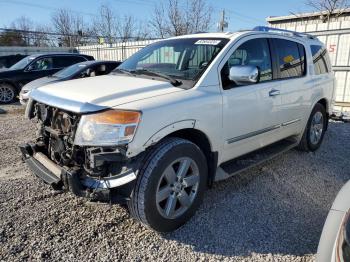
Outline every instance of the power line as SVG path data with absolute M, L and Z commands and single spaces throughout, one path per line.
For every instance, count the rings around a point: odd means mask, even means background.
M 156 2 L 148 1 L 146 2 L 138 0 L 128 0 L 127 2 L 124 0 L 113 0 L 116 2 L 120 2 L 126 4 L 142 5 L 146 6 L 153 7 L 157 4 Z
M 240 18 L 244 20 L 249 22 L 249 23 L 253 22 L 257 23 L 256 22 L 262 23 L 261 22 L 265 23 L 265 21 L 246 15 L 236 11 L 234 11 L 230 9 L 225 8 L 215 7 L 213 9 L 219 12 L 220 12 L 224 9 L 230 14 Z
M 61 9 L 56 7 L 51 6 L 38 4 L 25 2 L 21 1 L 14 0 L 8 1 L 10 0 L 2 0 L 1 2 L 8 4 L 11 4 L 23 6 L 27 6 L 36 8 L 43 9 L 48 10 L 46 9 L 56 10 L 56 11 Z M 89 16 L 96 16 L 96 14 L 95 14 L 84 12 L 68 9 L 71 11 L 75 13 L 76 13 Z

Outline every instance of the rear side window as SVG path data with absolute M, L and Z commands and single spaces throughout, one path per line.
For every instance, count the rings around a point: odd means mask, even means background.
M 278 57 L 279 79 L 284 79 L 304 76 L 306 74 L 305 57 L 305 50 L 303 45 L 297 43 L 292 41 L 281 39 L 275 39 L 276 51 Z
M 80 56 L 57 56 L 55 57 L 54 58 L 54 64 L 55 68 L 62 68 L 67 67 L 74 64 L 86 61 L 86 60 L 84 57 Z
M 317 75 L 326 74 L 330 71 L 330 62 L 328 54 L 326 48 L 323 47 L 318 45 L 313 45 L 312 44 L 311 49 L 313 60 L 315 70 L 315 74 Z

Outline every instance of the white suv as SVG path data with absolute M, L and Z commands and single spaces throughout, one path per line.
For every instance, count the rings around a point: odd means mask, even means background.
M 225 179 L 296 146 L 305 151 L 314 151 L 319 148 L 326 130 L 333 96 L 334 80 L 327 52 L 323 44 L 312 36 L 286 31 L 260 27 L 253 30 L 233 33 L 209 33 L 184 36 L 159 41 L 146 47 L 128 59 L 110 75 L 53 84 L 32 91 L 25 115 L 38 121 L 38 136 L 35 142 L 21 145 L 22 156 L 37 176 L 55 188 L 63 189 L 93 200 L 115 202 L 126 201 L 132 216 L 157 231 L 171 231 L 185 223 L 199 206 L 206 188 L 216 181 Z

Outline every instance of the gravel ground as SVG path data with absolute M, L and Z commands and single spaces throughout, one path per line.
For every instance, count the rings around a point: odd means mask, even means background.
M 1 108 L 7 110 L 7 114 L 0 114 L 0 261 L 37 260 L 63 260 L 67 261 L 86 260 L 104 261 L 111 260 L 130 260 L 134 261 L 149 260 L 189 261 L 198 260 L 257 261 L 313 261 L 324 222 L 334 198 L 341 187 L 350 177 L 349 161 L 350 149 L 350 124 L 332 122 L 319 152 L 306 154 L 293 150 L 259 167 L 250 170 L 225 182 L 218 183 L 207 192 L 202 206 L 191 221 L 175 232 L 167 234 L 158 234 L 144 227 L 131 219 L 124 207 L 92 204 L 68 194 L 57 194 L 33 176 L 21 161 L 17 145 L 24 141 L 29 140 L 34 136 L 34 125 L 23 118 L 19 105 Z

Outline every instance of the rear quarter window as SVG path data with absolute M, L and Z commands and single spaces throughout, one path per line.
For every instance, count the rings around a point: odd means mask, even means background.
M 331 69 L 330 61 L 326 48 L 322 46 L 318 45 L 311 45 L 311 49 L 313 60 L 314 67 L 315 73 L 316 75 L 327 74 Z

